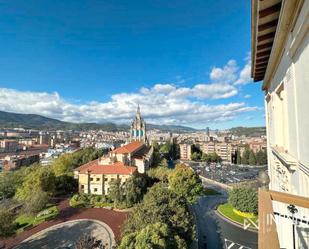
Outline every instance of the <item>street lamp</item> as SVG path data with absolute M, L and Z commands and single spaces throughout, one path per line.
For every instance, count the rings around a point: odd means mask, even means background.
M 295 206 L 295 205 L 290 204 L 287 208 L 288 210 L 292 215 L 292 219 L 293 221 L 292 226 L 293 242 L 293 249 L 296 249 L 295 240 L 295 227 L 294 218 L 294 214 L 298 212 L 298 210 Z

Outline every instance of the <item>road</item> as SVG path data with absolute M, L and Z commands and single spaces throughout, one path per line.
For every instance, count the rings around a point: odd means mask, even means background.
M 222 195 L 202 197 L 199 199 L 198 203 L 193 206 L 193 208 L 197 217 L 198 239 L 199 241 L 199 249 L 225 249 L 229 246 L 231 246 L 229 249 L 238 249 L 244 246 L 243 249 L 247 249 L 248 248 L 253 249 L 257 249 L 257 233 L 252 232 L 241 228 L 234 225 L 222 219 L 216 214 L 215 209 L 218 205 L 227 201 L 227 193 L 222 189 L 216 186 L 210 186 L 223 194 Z M 234 244 L 232 247 L 233 242 Z

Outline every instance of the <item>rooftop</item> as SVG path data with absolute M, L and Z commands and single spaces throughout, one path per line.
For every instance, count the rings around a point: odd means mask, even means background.
M 112 152 L 116 154 L 126 154 L 134 152 L 144 146 L 144 143 L 139 141 L 136 141 L 132 142 L 128 144 L 118 148 L 114 149 Z
M 116 174 L 129 175 L 133 174 L 136 170 L 136 167 L 129 166 L 125 165 L 121 162 L 116 162 L 112 164 L 108 165 L 100 165 L 98 160 L 99 159 L 92 161 L 84 165 L 83 165 L 76 169 L 76 170 L 80 172 L 78 173 L 85 174 L 89 171 L 93 174 Z

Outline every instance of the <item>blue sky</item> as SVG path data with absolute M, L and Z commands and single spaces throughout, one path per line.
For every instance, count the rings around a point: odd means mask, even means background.
M 215 128 L 226 128 L 234 126 L 264 126 L 263 95 L 260 83 L 253 83 L 249 81 L 250 62 L 248 58 L 250 50 L 250 2 L 241 0 L 229 1 L 186 0 L 168 1 L 145 0 L 141 1 L 84 1 L 78 0 L 54 1 L 20 1 L 12 0 L 0 2 L 0 41 L 0 110 L 24 113 L 36 113 L 69 121 L 82 122 L 102 122 L 106 121 L 127 122 L 133 116 L 137 103 L 141 105 L 142 113 L 147 121 L 153 123 L 181 124 L 200 128 L 208 126 Z

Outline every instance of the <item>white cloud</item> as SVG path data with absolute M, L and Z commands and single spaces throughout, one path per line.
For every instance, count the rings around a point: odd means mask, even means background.
M 247 94 L 243 97 L 246 98 L 251 98 L 251 95 L 249 94 Z
M 234 85 L 244 85 L 248 83 L 252 82 L 251 75 L 251 56 L 249 52 L 248 55 L 245 59 L 246 63 L 245 65 L 240 72 L 239 75 L 238 79 L 235 81 Z
M 210 105 L 204 102 L 206 98 L 227 98 L 237 93 L 236 87 L 225 84 L 214 83 L 212 84 L 200 84 L 196 85 L 191 88 L 178 88 L 170 84 L 159 84 L 155 85 L 151 88 L 142 88 L 138 93 L 121 93 L 113 95 L 109 101 L 105 102 L 97 102 L 95 101 L 83 104 L 78 104 L 70 102 L 64 99 L 57 93 L 35 92 L 23 92 L 11 89 L 4 88 L 0 88 L 0 109 L 4 111 L 23 113 L 31 113 L 38 114 L 67 121 L 82 122 L 100 122 L 107 121 L 124 122 L 128 123 L 134 115 L 137 104 L 141 104 L 142 113 L 147 122 L 161 124 L 179 124 L 197 126 L 207 123 L 223 122 L 234 119 L 240 114 L 258 110 L 258 107 L 247 106 L 244 102 L 236 102 L 225 104 Z
M 226 65 L 222 68 L 216 67 L 213 68 L 210 74 L 210 79 L 216 82 L 221 82 L 230 83 L 236 80 L 237 78 L 237 73 L 238 69 L 237 64 L 235 60 L 229 60 Z

